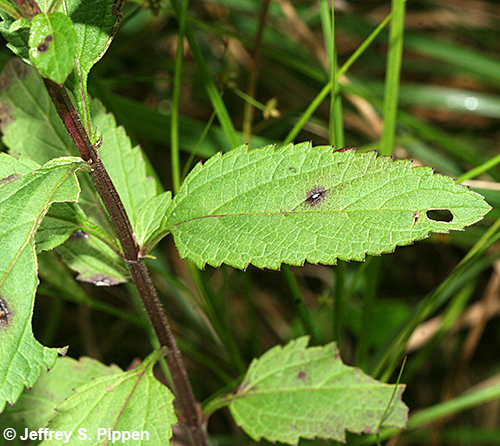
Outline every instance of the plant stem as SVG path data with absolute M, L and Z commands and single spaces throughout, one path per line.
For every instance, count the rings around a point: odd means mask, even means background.
M 123 249 L 123 257 L 126 262 L 144 305 L 161 345 L 168 347 L 167 361 L 174 383 L 176 396 L 182 410 L 188 435 L 193 446 L 209 446 L 208 437 L 203 425 L 199 405 L 195 399 L 181 355 L 147 269 L 140 254 L 140 249 L 135 238 L 130 221 L 122 202 L 99 156 L 97 149 L 92 143 L 70 98 L 64 86 L 59 85 L 49 79 L 44 79 L 44 83 L 57 111 L 77 148 L 83 160 L 89 163 L 91 167 L 91 178 L 109 214 Z

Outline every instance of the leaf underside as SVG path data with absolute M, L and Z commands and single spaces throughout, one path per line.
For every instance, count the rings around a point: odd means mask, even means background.
M 376 152 L 357 154 L 351 149 L 335 151 L 331 146 L 312 147 L 309 142 L 296 145 L 290 144 L 276 150 L 273 145 L 251 151 L 244 146 L 223 155 L 219 154 L 194 168 L 182 185 L 165 218 L 163 227 L 166 232 L 172 232 L 181 257 L 192 259 L 200 269 L 207 263 L 216 267 L 224 263 L 243 269 L 252 264 L 258 267 L 276 269 L 283 263 L 300 266 L 306 261 L 312 263 L 335 264 L 337 259 L 362 261 L 367 254 L 374 255 L 393 251 L 397 245 L 407 245 L 432 233 L 459 230 L 480 220 L 491 208 L 480 195 L 427 167 L 413 167 L 410 160 L 395 160 L 390 157 L 377 157 Z M 452 212 L 452 221 L 436 221 L 428 217 L 427 212 L 434 209 Z
M 265 439 L 273 442 L 278 441 L 296 445 L 301 437 L 311 439 L 317 437 L 339 441 L 345 441 L 345 430 L 355 433 L 376 433 L 381 426 L 404 428 L 409 410 L 400 399 L 405 386 L 395 386 L 378 382 L 358 369 L 346 366 L 342 362 L 334 343 L 321 347 L 307 347 L 309 337 L 302 337 L 282 347 L 278 346 L 271 349 L 261 357 L 253 361 L 238 391 L 230 397 L 229 408 L 236 422 L 255 440 Z

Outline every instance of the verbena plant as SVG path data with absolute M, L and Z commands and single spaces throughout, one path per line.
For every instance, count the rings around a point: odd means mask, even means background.
M 99 445 L 130 433 L 148 432 L 148 439 L 126 438 L 128 444 L 170 444 L 173 425 L 179 424 L 178 441 L 193 445 L 209 445 L 205 422 L 217 410 L 227 406 L 235 422 L 252 438 L 295 444 L 302 438 L 320 438 L 343 441 L 346 433 L 378 433 L 382 427 L 405 428 L 409 411 L 401 399 L 404 385 L 389 385 L 341 362 L 335 343 L 308 348 L 308 337 L 300 337 L 284 346 L 274 347 L 252 363 L 236 388 L 216 394 L 200 409 L 169 323 L 169 314 L 160 303 L 144 260 L 161 240 L 170 233 L 180 254 L 200 268 L 225 264 L 244 270 L 250 265 L 277 270 L 282 264 L 302 265 L 306 262 L 333 265 L 339 260 L 365 260 L 365 256 L 386 253 L 436 232 L 460 230 L 479 221 L 491 209 L 482 196 L 427 167 L 412 167 L 412 162 L 327 146 L 287 143 L 250 150 L 245 145 L 196 165 L 181 184 L 177 158 L 173 157 L 175 195 L 160 191 L 139 148 L 133 146 L 124 131 L 98 100 L 89 98 L 86 82 L 91 68 L 104 55 L 121 21 L 120 2 L 78 0 L 38 2 L 2 0 L 2 32 L 17 58 L 8 63 L 1 77 L 0 110 L 4 143 L 10 152 L 0 154 L 0 410 L 11 404 L 2 417 L 2 428 L 21 425 L 32 431 L 42 430 L 71 432 L 70 444 Z M 127 371 L 86 358 L 79 361 L 63 356 L 68 348 L 46 348 L 33 337 L 31 323 L 37 286 L 37 255 L 53 249 L 81 279 L 100 285 L 134 282 L 157 338 L 157 348 L 137 368 Z M 391 63 L 384 113 L 389 123 L 395 123 L 398 66 L 404 9 L 398 1 L 393 12 Z M 222 126 L 236 146 L 235 131 L 213 81 L 207 80 L 207 90 Z M 411 330 L 410 326 L 390 353 L 384 373 L 390 374 L 398 363 Z M 196 59 L 201 57 L 191 33 L 185 30 L 187 3 L 172 3 Z M 337 72 L 333 62 L 329 80 L 317 103 L 333 90 L 332 113 L 336 114 L 335 95 L 339 77 L 350 65 Z M 385 126 L 380 151 L 389 154 L 394 143 L 394 127 Z M 153 366 L 164 357 L 167 386 L 154 379 Z M 493 238 L 471 250 L 470 259 L 487 248 Z M 47 439 L 42 444 L 63 444 L 67 437 Z M 454 274 L 459 274 L 469 266 L 466 258 Z M 304 114 L 303 123 L 314 110 L 314 105 Z M 302 122 L 285 139 L 292 140 Z M 433 211 L 443 211 L 446 218 L 436 217 Z

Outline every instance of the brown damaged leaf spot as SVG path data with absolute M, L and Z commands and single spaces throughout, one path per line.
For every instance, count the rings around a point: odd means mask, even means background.
M 0 329 L 9 324 L 12 316 L 12 314 L 5 300 L 0 296 Z
M 3 185 L 8 183 L 22 176 L 23 175 L 14 173 L 5 178 L 1 179 L 0 180 L 0 185 Z
M 316 206 L 324 201 L 327 194 L 327 190 L 324 187 L 320 186 L 316 186 L 310 190 L 306 195 L 305 203 L 312 207 Z

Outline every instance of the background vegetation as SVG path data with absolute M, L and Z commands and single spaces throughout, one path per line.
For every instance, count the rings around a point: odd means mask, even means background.
M 127 1 L 121 28 L 103 60 L 92 71 L 88 86 L 145 152 L 161 187 L 176 191 L 179 179 L 198 161 L 246 142 L 255 147 L 289 140 L 357 147 L 359 151 L 374 150 L 434 167 L 439 172 L 467 181 L 496 208 L 500 199 L 498 152 L 500 105 L 500 6 L 496 1 L 464 0 L 411 0 L 406 3 L 400 89 L 397 51 L 388 59 L 389 48 L 395 48 L 386 25 L 335 86 L 335 101 L 327 95 L 308 119 L 301 121 L 331 77 L 329 12 L 322 1 L 198 0 L 187 3 L 185 26 L 180 26 L 183 5 L 176 1 L 145 4 Z M 382 380 L 395 381 L 402 365 L 396 353 L 401 337 L 408 357 L 400 380 L 408 386 L 403 398 L 411 409 L 409 429 L 389 440 L 390 444 L 432 444 L 475 445 L 500 443 L 499 364 L 500 350 L 498 250 L 493 242 L 498 238 L 497 211 L 492 211 L 484 221 L 462 233 L 435 235 L 410 247 L 400 247 L 393 254 L 330 267 L 313 265 L 273 272 L 250 267 L 245 273 L 228 267 L 198 271 L 179 258 L 170 237 L 160 244 L 149 264 L 185 357 L 196 394 L 201 401 L 219 390 L 235 387 L 250 361 L 273 346 L 310 333 L 313 346 L 337 340 L 343 360 Z M 127 368 L 152 350 L 132 286 L 102 287 L 75 281 L 72 274 L 52 255 L 45 253 L 40 263 L 41 284 L 34 317 L 35 336 L 46 346 L 70 345 L 69 356 L 86 355 Z M 335 44 L 338 67 L 342 67 L 391 11 L 390 1 L 335 1 Z M 222 444 L 252 444 L 223 411 L 210 418 L 209 433 Z M 489 247 L 457 269 L 460 262 L 472 249 Z M 398 118 L 391 110 L 390 90 L 399 100 Z M 3 64 L 11 56 L 6 48 L 1 54 Z M 350 445 L 369 441 L 350 437 Z

